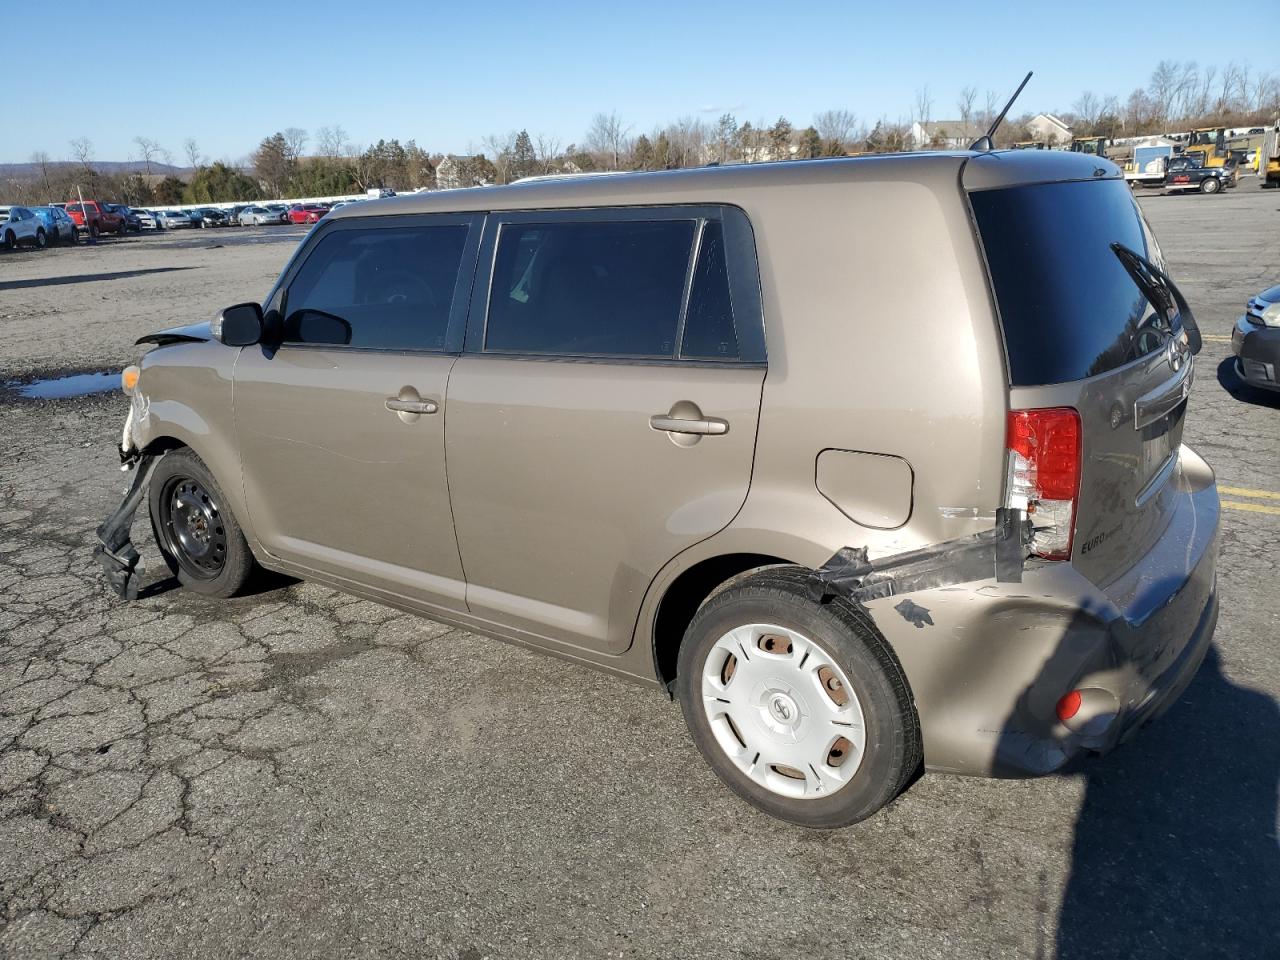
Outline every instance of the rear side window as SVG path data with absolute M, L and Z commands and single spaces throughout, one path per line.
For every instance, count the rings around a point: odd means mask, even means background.
M 1142 256 L 1158 258 L 1158 252 L 1149 248 L 1138 210 L 1125 183 L 1117 180 L 1043 184 L 974 192 L 969 196 L 982 240 L 1001 319 L 1012 386 L 1029 386 L 1075 381 L 1108 372 L 1138 357 L 1160 339 L 1142 335 L 1158 316 L 1111 247 L 1116 242 Z
M 488 352 L 575 356 L 724 360 L 741 360 L 722 222 L 694 216 L 687 219 L 625 219 L 503 223 L 498 234 L 483 347 Z
M 336 230 L 321 238 L 289 285 L 285 301 L 284 342 L 338 344 L 371 349 L 402 350 L 443 350 L 453 296 L 469 227 L 463 224 Z
M 499 234 L 484 348 L 490 351 L 566 355 L 619 355 L 641 357 L 673 357 L 692 247 L 697 225 L 695 220 L 534 223 L 503 224 Z

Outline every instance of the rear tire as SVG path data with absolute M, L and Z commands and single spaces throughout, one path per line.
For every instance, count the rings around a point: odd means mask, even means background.
M 235 595 L 245 584 L 254 569 L 254 560 L 240 527 L 215 479 L 197 455 L 188 448 L 181 448 L 165 454 L 155 468 L 149 485 L 149 505 L 153 531 L 166 565 L 187 589 L 206 596 L 225 598 Z
M 126 237 L 128 232 L 128 226 L 127 221 L 122 221 L 116 232 L 118 237 Z
M 93 223 L 89 225 L 88 231 L 90 239 L 96 239 L 99 235 L 99 229 L 96 223 Z
M 873 815 L 896 796 L 923 762 L 919 724 L 904 673 L 865 611 L 839 598 L 823 604 L 812 600 L 808 588 L 808 570 L 792 566 L 771 568 L 740 579 L 707 600 L 687 628 L 679 655 L 676 689 L 693 742 L 719 777 L 741 798 L 774 817 L 802 826 L 821 829 L 844 827 Z

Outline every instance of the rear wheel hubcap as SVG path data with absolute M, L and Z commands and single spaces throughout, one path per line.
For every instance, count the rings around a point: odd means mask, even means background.
M 866 746 L 865 718 L 856 694 L 839 664 L 811 639 L 795 631 L 769 624 L 746 624 L 727 632 L 714 644 L 703 665 L 701 680 L 702 705 L 716 742 L 737 769 L 754 782 L 776 794 L 795 799 L 815 799 L 831 795 L 851 780 L 860 766 Z

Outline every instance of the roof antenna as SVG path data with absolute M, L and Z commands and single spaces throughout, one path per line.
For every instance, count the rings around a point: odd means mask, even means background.
M 990 152 L 994 147 L 992 138 L 1001 124 L 1014 103 L 1033 75 L 1033 71 L 1029 71 L 1001 112 L 995 119 L 986 133 L 969 146 L 969 151 Z

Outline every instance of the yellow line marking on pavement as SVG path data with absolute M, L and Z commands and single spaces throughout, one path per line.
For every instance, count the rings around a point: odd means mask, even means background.
M 1230 336 L 1203 334 L 1201 336 L 1202 340 L 1213 342 L 1231 343 L 1232 339 Z
M 1219 486 L 1219 492 L 1227 495 L 1258 499 L 1269 499 L 1280 500 L 1280 493 L 1273 492 L 1264 490 L 1241 488 L 1229 486 Z
M 1280 507 L 1253 503 L 1230 501 L 1221 501 L 1221 506 L 1227 509 L 1268 514 L 1280 516 Z

